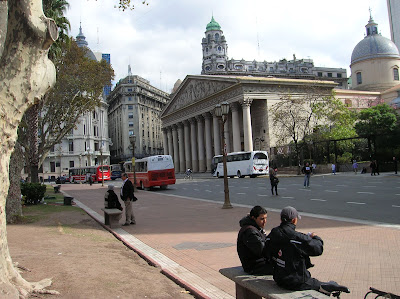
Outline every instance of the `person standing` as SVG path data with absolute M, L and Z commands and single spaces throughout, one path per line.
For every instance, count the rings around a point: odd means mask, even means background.
M 316 168 L 317 166 L 314 162 L 312 165 L 312 173 L 313 175 L 316 174 Z
M 302 174 L 303 172 L 305 176 L 304 179 L 304 188 L 309 188 L 310 181 L 311 169 L 311 168 L 308 162 L 307 162 L 303 168 L 302 169 Z
M 124 172 L 121 177 L 123 181 L 123 184 L 121 188 L 121 198 L 125 205 L 125 214 L 126 218 L 125 222 L 122 226 L 127 226 L 131 224 L 136 224 L 135 217 L 134 217 L 132 204 L 134 197 L 134 187 L 132 183 L 128 178 L 128 175 Z
M 395 156 L 393 156 L 393 163 L 395 174 L 397 174 L 397 160 Z
M 352 169 L 353 167 L 353 171 L 356 175 L 357 174 L 358 168 L 358 164 L 355 159 L 354 161 L 353 159 Z
M 375 160 L 373 160 L 373 162 L 372 160 L 370 164 L 371 172 L 371 176 L 374 175 L 375 177 L 376 173 L 376 168 L 377 168 Z
M 335 176 L 336 174 L 336 166 L 333 162 L 331 166 L 332 172 Z
M 272 266 L 266 256 L 266 234 L 264 230 L 267 220 L 267 210 L 260 206 L 254 206 L 250 212 L 250 214 L 242 218 L 239 222 L 241 228 L 238 234 L 237 243 L 237 252 L 243 268 L 246 273 L 257 275 L 269 275 L 273 273 Z
M 270 180 L 271 188 L 272 195 L 274 195 L 274 187 L 275 189 L 275 194 L 278 196 L 277 188 L 279 181 L 278 177 L 277 179 L 277 174 L 275 170 L 271 169 L 270 172 L 269 176 Z
M 282 209 L 280 216 L 281 218 L 281 223 L 278 227 L 273 228 L 267 238 L 266 246 L 267 254 L 274 266 L 273 277 L 274 281 L 280 286 L 286 289 L 293 290 L 315 290 L 328 295 L 333 291 L 337 291 L 350 292 L 347 287 L 338 285 L 335 281 L 326 282 L 322 282 L 312 277 L 308 269 L 314 266 L 311 262 L 310 256 L 320 256 L 323 252 L 323 240 L 312 232 L 305 234 L 296 231 L 296 227 L 299 219 L 302 219 L 294 207 L 289 206 Z

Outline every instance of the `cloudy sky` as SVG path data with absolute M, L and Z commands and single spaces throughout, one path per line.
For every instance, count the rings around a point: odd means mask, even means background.
M 202 52 L 201 42 L 207 25 L 213 16 L 220 25 L 227 40 L 229 58 L 264 61 L 276 61 L 284 58 L 292 59 L 294 53 L 298 59 L 312 58 L 315 66 L 335 67 L 346 68 L 349 76 L 350 72 L 349 66 L 352 51 L 358 42 L 363 39 L 371 7 L 373 19 L 378 23 L 378 29 L 384 37 L 390 38 L 390 33 L 386 0 L 253 0 L 148 0 L 149 5 L 143 5 L 140 1 L 134 0 L 135 10 L 122 12 L 116 7 L 118 0 L 68 0 L 70 7 L 66 14 L 71 24 L 70 35 L 75 37 L 79 32 L 79 23 L 82 22 L 83 32 L 92 50 L 111 54 L 111 62 L 116 74 L 115 82 L 126 76 L 130 65 L 134 74 L 149 80 L 152 85 L 169 93 L 177 79 L 183 80 L 186 75 L 201 74 Z

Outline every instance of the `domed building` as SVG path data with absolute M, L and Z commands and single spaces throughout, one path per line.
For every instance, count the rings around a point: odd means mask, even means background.
M 352 53 L 350 66 L 351 70 L 352 89 L 367 91 L 379 91 L 381 92 L 400 84 L 399 77 L 400 56 L 398 48 L 391 40 L 381 36 L 378 32 L 378 25 L 370 15 L 369 23 L 366 26 L 366 37 L 357 44 Z

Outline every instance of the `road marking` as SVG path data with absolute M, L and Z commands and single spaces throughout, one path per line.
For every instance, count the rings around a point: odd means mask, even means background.
M 210 190 L 204 190 L 207 192 L 213 192 Z
M 340 191 L 337 190 L 323 190 L 326 192 L 332 192 L 335 193 Z
M 400 206 L 395 205 L 391 205 L 393 206 L 391 207 L 400 208 Z
M 242 195 L 246 195 L 246 193 L 237 193 L 235 194 Z
M 335 186 L 342 187 L 347 187 L 349 185 L 337 185 Z
M 400 196 L 400 194 L 396 194 L 394 195 Z
M 363 205 L 367 203 L 357 202 L 346 202 L 349 204 L 354 204 Z
M 294 197 L 282 197 L 280 198 L 287 199 L 294 199 Z
M 358 192 L 356 193 L 363 194 L 374 194 L 376 193 L 370 192 Z
M 309 200 L 315 201 L 319 201 L 324 202 L 328 200 L 320 199 L 311 199 Z
M 199 189 L 192 189 L 195 191 L 199 191 Z
M 241 187 L 244 188 L 250 188 L 248 187 Z
M 256 195 L 262 197 L 267 197 L 269 195 L 261 194 Z
M 363 186 L 361 187 L 368 188 L 375 188 L 377 186 Z

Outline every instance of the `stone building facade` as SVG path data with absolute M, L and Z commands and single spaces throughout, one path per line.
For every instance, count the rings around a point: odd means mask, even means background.
M 205 36 L 202 40 L 202 51 L 203 55 L 202 70 L 201 74 L 212 75 L 234 75 L 241 76 L 250 75 L 258 77 L 267 77 L 272 76 L 278 78 L 290 78 L 332 81 L 337 83 L 337 88 L 348 89 L 347 80 L 347 73 L 346 69 L 340 68 L 316 67 L 312 59 L 297 59 L 294 54 L 292 60 L 283 59 L 274 62 L 260 61 L 252 60 L 254 61 L 236 60 L 228 57 L 228 47 L 227 42 L 220 25 L 212 17 L 211 21 L 207 24 L 206 29 Z
M 109 129 L 109 135 L 113 143 L 110 148 L 112 164 L 127 160 L 132 158 L 132 148 L 129 139 L 130 135 L 136 135 L 135 157 L 140 158 L 145 156 L 163 154 L 163 143 L 161 131 L 161 126 L 160 113 L 168 101 L 170 96 L 169 94 L 151 85 L 149 81 L 136 75 L 129 75 L 119 81 L 114 89 L 107 98 L 108 107 Z
M 283 91 L 289 92 L 294 96 L 301 96 L 301 87 L 311 84 L 325 90 L 328 94 L 337 84 L 333 82 L 325 81 L 275 78 L 204 75 L 192 76 L 188 75 L 173 95 L 170 102 L 163 111 L 161 118 L 163 125 L 164 153 L 172 155 L 176 172 L 183 172 L 189 167 L 195 172 L 211 172 L 211 160 L 213 156 L 221 154 L 220 127 L 220 121 L 214 113 L 215 105 L 227 100 L 230 105 L 230 109 L 224 132 L 226 151 L 231 152 L 259 150 L 264 150 L 270 152 L 270 148 L 274 146 L 276 142 L 270 122 L 269 107 L 281 99 Z

